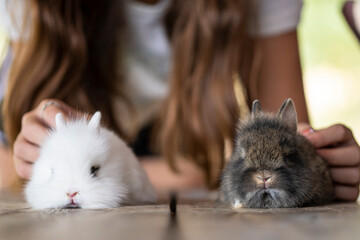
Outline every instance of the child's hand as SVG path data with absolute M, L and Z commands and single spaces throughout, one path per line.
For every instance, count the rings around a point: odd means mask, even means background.
M 49 128 L 55 127 L 55 115 L 60 112 L 65 116 L 75 113 L 75 110 L 58 100 L 54 99 L 48 99 L 42 101 L 37 107 L 23 116 L 21 124 L 21 129 L 14 143 L 13 154 L 15 169 L 19 177 L 23 179 L 29 179 L 31 175 L 32 165 L 35 162 L 39 155 L 39 148 L 48 134 Z
M 309 125 L 306 129 L 304 125 L 299 126 L 299 132 L 303 134 L 314 145 L 317 150 L 317 153 L 327 160 L 330 167 L 330 171 L 331 177 L 334 183 L 334 191 L 335 197 L 341 200 L 349 200 L 353 201 L 356 200 L 359 194 L 360 170 L 360 148 L 354 138 L 350 129 L 341 124 L 337 124 L 324 129 L 314 131 L 307 129 L 311 129 Z

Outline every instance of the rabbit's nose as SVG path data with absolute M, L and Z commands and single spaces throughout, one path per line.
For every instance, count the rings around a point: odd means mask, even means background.
M 265 183 L 272 180 L 272 177 L 266 177 L 260 176 L 256 176 L 256 178 L 264 183 Z
M 266 177 L 262 175 L 258 175 L 254 177 L 256 178 L 255 179 L 258 184 L 270 184 L 272 181 L 273 177 L 271 176 L 266 176 Z
M 78 192 L 75 192 L 71 193 L 67 193 L 67 196 L 72 199 L 78 194 Z
M 265 183 L 269 181 L 271 181 L 272 177 L 265 177 L 261 180 Z

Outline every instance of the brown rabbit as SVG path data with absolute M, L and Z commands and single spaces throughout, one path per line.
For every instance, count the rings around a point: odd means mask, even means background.
M 298 207 L 324 204 L 333 201 L 333 189 L 327 164 L 324 159 L 317 155 L 311 143 L 297 133 L 297 116 L 293 101 L 288 98 L 280 108 L 277 114 L 263 113 L 259 100 L 254 100 L 252 113 L 250 117 L 239 124 L 233 154 L 222 175 L 222 199 L 234 207 L 265 208 Z

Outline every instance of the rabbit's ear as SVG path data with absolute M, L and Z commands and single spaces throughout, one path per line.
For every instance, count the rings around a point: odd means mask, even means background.
M 88 124 L 89 127 L 93 129 L 98 129 L 100 125 L 101 115 L 101 114 L 98 110 L 92 117 Z
M 280 108 L 278 114 L 280 117 L 292 130 L 297 131 L 297 115 L 294 104 L 291 98 L 287 98 L 289 99 L 286 99 Z
M 255 116 L 263 112 L 260 101 L 259 100 L 255 100 L 253 103 L 252 108 L 252 116 Z
M 57 130 L 62 129 L 64 126 L 65 128 L 66 123 L 64 118 L 62 114 L 63 113 L 57 113 L 55 117 L 55 126 Z

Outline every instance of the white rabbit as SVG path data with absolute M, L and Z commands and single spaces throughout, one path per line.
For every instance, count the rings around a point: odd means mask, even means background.
M 56 128 L 52 130 L 40 150 L 40 155 L 33 167 L 33 174 L 25 189 L 25 197 L 29 204 L 35 209 L 75 207 L 80 208 L 106 208 L 144 203 L 156 202 L 156 194 L 145 172 L 129 147 L 118 137 L 112 132 L 100 125 L 101 112 L 96 112 L 89 122 L 84 118 L 66 122 L 60 113 L 56 115 Z

